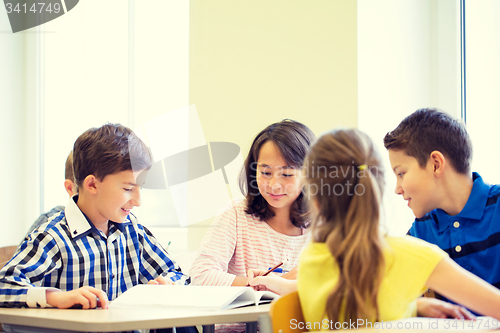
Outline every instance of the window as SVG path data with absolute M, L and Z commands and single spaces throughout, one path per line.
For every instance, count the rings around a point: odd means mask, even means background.
M 500 175 L 497 168 L 500 164 L 500 155 L 496 150 L 500 143 L 500 132 L 498 128 L 500 121 L 500 100 L 497 95 L 500 90 L 500 22 L 498 18 L 500 11 L 500 0 L 477 0 L 469 1 L 463 0 L 465 4 L 465 49 L 466 59 L 465 82 L 466 92 L 465 104 L 467 128 L 473 143 L 473 159 L 472 170 L 480 173 L 485 181 L 493 184 L 500 183 Z
M 368 133 L 375 142 L 384 162 L 386 174 L 386 190 L 384 195 L 386 219 L 385 229 L 391 235 L 405 235 L 414 219 L 412 211 L 406 206 L 406 202 L 394 193 L 396 179 L 391 169 L 387 152 L 383 145 L 383 136 L 397 126 L 404 117 L 423 107 L 438 107 L 446 111 L 456 118 L 460 118 L 460 37 L 459 2 L 455 0 L 420 0 L 410 1 L 390 0 L 382 1 L 358 0 L 358 128 Z

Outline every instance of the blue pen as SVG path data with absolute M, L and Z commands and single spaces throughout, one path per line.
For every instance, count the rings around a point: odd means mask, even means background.
M 285 270 L 281 268 L 277 268 L 272 272 L 277 273 L 287 273 L 290 271 L 286 270 Z M 272 269 L 272 267 L 269 267 L 268 270 Z

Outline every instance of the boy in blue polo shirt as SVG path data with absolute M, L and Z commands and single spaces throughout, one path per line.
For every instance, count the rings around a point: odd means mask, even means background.
M 78 137 L 73 147 L 73 165 L 78 194 L 73 196 L 64 210 L 52 216 L 25 239 L 10 262 L 0 270 L 0 307 L 47 307 L 67 308 L 78 306 L 87 309 L 101 305 L 105 310 L 110 302 L 136 284 L 187 284 L 191 281 L 180 269 L 149 231 L 137 222 L 130 212 L 132 208 L 141 204 L 140 187 L 144 181 L 145 173 L 153 164 L 150 152 L 143 142 L 128 128 L 118 124 L 107 124 L 99 128 L 91 128 Z M 7 325 L 6 332 L 16 332 L 18 327 Z
M 408 233 L 413 236 L 437 245 L 449 254 L 458 264 L 496 287 L 500 287 L 500 231 L 500 206 L 498 202 L 500 186 L 486 184 L 478 173 L 472 173 L 470 167 L 472 156 L 472 145 L 468 134 L 463 124 L 437 109 L 419 109 L 401 122 L 396 129 L 386 135 L 384 139 L 385 146 L 388 150 L 391 166 L 397 178 L 396 193 L 402 196 L 408 203 L 416 218 Z

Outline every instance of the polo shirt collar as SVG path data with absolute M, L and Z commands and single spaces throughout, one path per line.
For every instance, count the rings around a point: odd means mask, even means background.
M 482 178 L 478 173 L 474 172 L 473 175 L 473 186 L 468 200 L 466 204 L 460 213 L 454 216 L 449 215 L 441 209 L 437 209 L 437 215 L 439 223 L 439 231 L 442 232 L 448 227 L 448 223 L 444 223 L 448 220 L 451 224 L 457 219 L 463 218 L 461 219 L 481 220 L 486 206 L 490 189 L 490 186 L 484 182 Z

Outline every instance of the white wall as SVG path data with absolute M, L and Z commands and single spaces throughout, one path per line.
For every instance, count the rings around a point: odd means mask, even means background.
M 44 89 L 43 112 L 44 202 L 43 211 L 47 211 L 57 205 L 66 205 L 68 196 L 63 187 L 65 161 L 77 137 L 88 128 L 100 126 L 106 122 L 117 122 L 129 126 L 128 105 L 128 59 L 127 55 L 128 45 L 128 24 L 127 6 L 120 5 L 123 1 L 112 0 L 99 3 L 100 10 L 96 11 L 97 1 L 82 1 L 72 10 L 61 17 L 41 26 L 42 34 L 43 55 L 39 65 L 43 74 L 39 86 Z M 109 11 L 115 13 L 111 21 L 108 16 Z
M 27 126 L 25 96 L 25 35 L 21 33 L 17 34 L 12 34 L 6 11 L 0 9 L 0 62 L 1 66 L 0 79 L 0 157 L 0 173 L 2 177 L 2 184 L 0 194 L 0 210 L 2 214 L 0 225 L 0 246 L 17 245 L 20 241 L 25 231 L 24 222 L 31 211 L 36 211 L 37 207 L 33 207 L 31 201 L 25 199 L 30 196 L 29 192 L 37 190 L 37 186 L 28 182 L 29 177 L 26 162 L 25 149 L 27 145 L 25 135 Z M 34 162 L 35 156 L 30 156 L 30 161 Z
M 0 59 L 4 65 L 0 78 L 2 142 L 0 148 L 5 161 L 23 160 L 14 167 L 5 162 L 0 163 L 5 176 L 1 207 L 6 216 L 0 223 L 3 230 L 8 229 L 9 233 L 0 233 L 0 246 L 15 244 L 39 213 L 68 200 L 62 185 L 65 159 L 76 137 L 88 127 L 102 125 L 105 121 L 120 122 L 134 129 L 157 116 L 189 104 L 189 78 L 201 74 L 189 73 L 190 59 L 189 48 L 190 38 L 194 46 L 201 36 L 195 34 L 190 36 L 190 10 L 188 2 L 166 1 L 142 2 L 113 0 L 99 3 L 101 10 L 95 13 L 96 0 L 85 0 L 64 16 L 29 32 L 15 34 L 5 33 L 0 35 Z M 441 107 L 455 116 L 459 117 L 458 39 L 457 0 L 357 0 L 358 32 L 357 40 L 358 56 L 358 110 L 359 128 L 369 133 L 379 145 L 382 156 L 387 157 L 381 138 L 408 114 L 421 107 L 432 106 Z M 178 232 L 168 226 L 169 208 L 158 194 L 144 190 L 143 209 L 137 210 L 142 222 L 147 225 L 151 220 L 156 235 L 165 243 L 174 237 L 177 241 L 172 252 L 181 252 L 188 236 L 185 229 Z M 388 226 L 392 234 L 404 234 L 414 218 L 404 202 L 393 194 L 394 176 L 387 171 Z M 10 29 L 5 11 L 0 11 L 0 21 L 2 32 Z M 148 218 L 147 211 L 156 217 L 163 216 L 160 220 Z M 112 25 L 106 13 L 114 12 Z M 199 18 L 199 13 L 191 13 L 191 18 Z M 40 197 L 40 184 L 44 189 Z M 199 73 L 207 72 L 204 66 Z M 43 161 L 41 170 L 38 161 Z
M 45 153 L 45 192 L 44 211 L 48 210 L 57 205 L 66 203 L 67 196 L 62 187 L 65 159 L 78 135 L 90 127 L 98 127 L 107 122 L 120 123 L 136 130 L 153 118 L 188 104 L 189 58 L 189 2 L 162 1 L 158 0 L 146 2 L 114 0 L 107 1 L 88 0 L 79 3 L 77 7 L 61 18 L 44 25 L 45 30 L 55 32 L 45 35 L 45 60 L 42 65 L 45 69 L 44 85 L 45 93 Z M 143 207 L 133 209 L 141 223 L 150 227 L 164 245 L 175 237 L 171 250 L 183 251 L 187 245 L 187 232 L 175 225 L 165 228 L 173 210 L 162 190 L 142 190 Z
M 189 105 L 189 1 L 173 1 L 156 0 L 147 2 L 135 1 L 133 34 L 134 44 L 134 74 L 133 129 L 138 127 L 153 119 L 166 113 Z M 188 251 L 188 229 L 180 228 L 169 190 L 151 190 L 145 189 L 141 192 L 143 205 L 136 211 L 142 224 L 147 225 L 162 244 L 167 244 L 172 241 L 168 251 L 172 254 Z M 165 145 L 178 144 L 175 142 L 165 142 Z M 172 129 L 164 127 L 164 132 Z
M 245 1 L 223 0 L 192 0 L 190 11 L 190 103 L 196 105 L 207 139 L 211 141 L 226 141 L 238 144 L 245 158 L 256 134 L 271 123 L 287 118 L 303 122 L 318 135 L 334 127 L 356 127 L 357 120 L 356 0 L 320 0 L 312 1 L 290 0 L 259 0 Z M 189 241 L 191 247 L 197 248 L 211 220 L 194 224 L 190 230 Z
M 12 34 L 6 12 L 0 9 L 0 60 L 2 64 L 0 79 L 0 99 L 2 108 L 0 114 L 2 163 L 3 189 L 0 202 L 4 217 L 0 222 L 0 246 L 18 244 L 25 232 L 37 217 L 57 205 L 66 205 L 68 197 L 63 187 L 65 160 L 77 137 L 88 128 L 100 126 L 106 122 L 118 122 L 135 129 L 157 116 L 186 105 L 189 101 L 189 2 L 155 0 L 146 2 L 113 0 L 106 1 L 88 0 L 79 2 L 74 9 L 57 19 L 25 32 Z M 143 209 L 134 210 L 142 223 L 153 227 L 159 225 L 165 227 L 171 210 L 167 203 L 147 199 L 159 194 L 143 190 Z M 176 239 L 171 249 L 178 253 L 187 249 L 187 230 L 179 228 L 159 228 L 155 233 L 163 243 Z
M 383 146 L 383 136 L 395 128 L 403 118 L 419 108 L 428 107 L 439 107 L 456 117 L 460 116 L 459 46 L 457 37 L 458 33 L 458 1 L 452 0 L 358 0 L 358 128 L 368 133 L 376 143 L 385 163 L 386 177 L 385 209 L 387 216 L 387 227 L 389 234 L 402 235 L 406 233 L 415 218 L 403 199 L 394 194 L 395 176 L 391 170 L 387 152 Z

